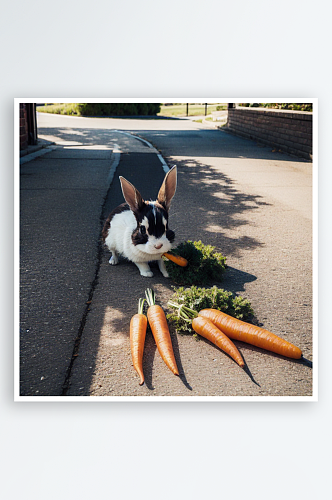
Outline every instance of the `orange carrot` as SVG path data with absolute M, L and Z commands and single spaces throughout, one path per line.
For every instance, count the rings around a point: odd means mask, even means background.
M 239 366 L 244 367 L 245 364 L 241 355 L 236 347 L 230 339 L 220 330 L 208 319 L 202 316 L 198 316 L 192 320 L 192 326 L 196 333 L 197 333 L 210 341 L 218 347 L 225 352 L 237 362 Z
M 176 264 L 182 267 L 186 267 L 188 265 L 188 261 L 184 258 L 180 256 L 168 253 L 164 253 L 163 255 L 168 259 L 172 261 Z
M 147 317 L 143 313 L 143 307 L 145 299 L 139 299 L 138 313 L 134 315 L 131 319 L 130 324 L 130 340 L 131 350 L 133 365 L 135 369 L 140 377 L 140 385 L 144 384 L 143 363 L 143 353 L 146 334 L 147 324 Z
M 297 359 L 301 358 L 302 354 L 301 350 L 296 346 L 272 333 L 267 330 L 232 317 L 216 309 L 203 309 L 198 314 L 200 316 L 208 319 L 231 339 L 242 341 L 287 357 Z
M 148 319 L 159 353 L 167 366 L 175 375 L 179 375 L 179 374 L 174 354 L 170 335 L 166 317 L 164 311 L 160 306 L 155 304 L 155 295 L 153 291 L 148 288 L 145 293 L 149 307 L 147 314 Z

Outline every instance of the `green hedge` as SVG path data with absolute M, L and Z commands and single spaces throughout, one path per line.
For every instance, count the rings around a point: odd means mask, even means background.
M 85 116 L 122 116 L 145 115 L 143 116 L 151 115 L 155 115 L 160 112 L 160 103 L 81 103 L 77 105 L 78 114 Z
M 240 103 L 239 106 L 248 107 L 262 107 L 274 109 L 281 109 L 292 110 L 305 111 L 312 112 L 312 103 Z

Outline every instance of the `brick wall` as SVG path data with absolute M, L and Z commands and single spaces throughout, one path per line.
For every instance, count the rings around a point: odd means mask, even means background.
M 27 113 L 26 104 L 21 103 L 20 106 L 20 150 L 25 150 L 28 146 L 28 128 Z
M 281 110 L 256 109 L 243 107 L 228 108 L 228 117 L 227 126 L 229 131 L 241 136 L 251 139 L 257 140 L 265 144 L 273 146 L 286 152 L 292 154 L 308 159 L 312 159 L 312 113 L 308 112 Z

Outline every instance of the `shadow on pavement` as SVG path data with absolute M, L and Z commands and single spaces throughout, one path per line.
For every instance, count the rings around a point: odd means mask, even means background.
M 164 156 L 172 140 L 172 156 L 204 157 L 264 159 L 270 160 L 311 163 L 311 160 L 295 157 L 279 151 L 273 152 L 273 147 L 260 144 L 255 141 L 232 135 L 221 130 L 207 129 L 189 130 L 144 130 L 126 127 L 126 131 L 149 141 L 158 149 L 162 149 Z M 108 124 L 110 128 L 100 128 L 81 126 L 80 121 L 74 122 L 72 128 L 68 127 L 64 128 L 38 127 L 38 134 L 47 140 L 51 137 L 67 143 L 71 142 L 78 146 L 109 144 L 111 134 L 117 130 L 111 119 Z M 204 145 L 202 150 L 202 140 Z
M 230 266 L 227 266 L 222 283 L 222 287 L 235 294 L 240 292 L 245 291 L 245 284 L 255 281 L 257 277 L 249 273 L 240 270 Z
M 178 170 L 178 187 L 174 204 L 170 211 L 171 223 L 176 233 L 178 242 L 189 240 L 195 241 L 200 240 L 205 244 L 213 245 L 226 256 L 237 255 L 243 250 L 253 249 L 264 245 L 265 243 L 249 236 L 238 236 L 234 231 L 234 238 L 228 235 L 230 230 L 234 230 L 238 227 L 248 224 L 246 214 L 259 209 L 267 204 L 260 195 L 252 195 L 239 191 L 236 187 L 232 179 L 225 175 L 216 171 L 209 166 L 197 160 L 185 161 L 177 162 Z

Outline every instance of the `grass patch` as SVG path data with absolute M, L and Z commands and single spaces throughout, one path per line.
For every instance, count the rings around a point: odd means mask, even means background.
M 158 113 L 158 116 L 175 117 L 183 117 L 187 116 L 187 104 L 173 104 L 171 105 L 161 105 L 160 113 Z M 188 113 L 189 116 L 198 116 L 205 115 L 205 104 L 189 104 Z M 208 104 L 207 109 L 207 114 L 211 114 L 212 112 L 217 111 L 228 108 L 226 103 L 217 103 L 215 104 Z
M 76 116 L 82 116 L 79 107 L 79 103 L 50 103 L 43 105 L 37 105 L 36 109 L 39 112 Z M 161 116 L 170 117 L 186 117 L 187 115 L 186 104 L 174 104 L 170 105 L 161 105 L 160 111 L 156 116 L 163 117 Z M 189 104 L 189 116 L 205 116 L 205 104 Z M 209 104 L 207 108 L 207 114 L 211 115 L 212 112 L 227 109 L 227 103 L 216 103 L 214 104 Z
M 54 104 L 47 104 L 42 106 L 37 104 L 36 109 L 39 112 L 66 115 L 74 115 L 78 116 L 80 114 L 78 110 L 77 103 L 58 103 Z

